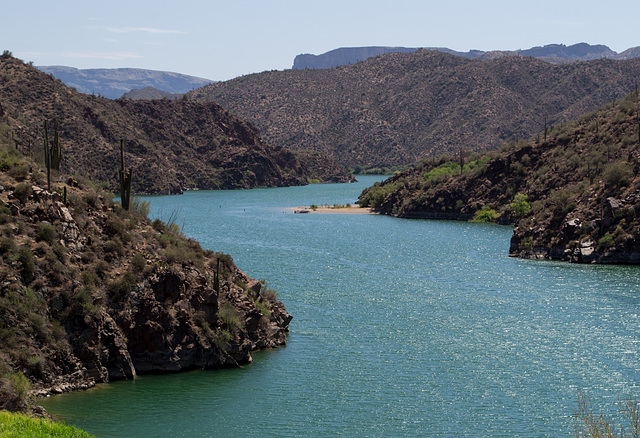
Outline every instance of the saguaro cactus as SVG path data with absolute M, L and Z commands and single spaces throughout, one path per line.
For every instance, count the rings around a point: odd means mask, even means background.
M 220 260 L 221 259 L 217 258 L 217 268 L 215 272 L 214 270 L 214 276 L 213 287 L 219 297 L 220 291 L 219 273 L 220 271 Z
M 59 141 L 58 124 L 57 120 L 54 121 L 54 140 L 49 143 L 48 134 L 48 124 L 46 119 L 44 122 L 44 147 L 45 163 L 47 170 L 47 180 L 48 190 L 51 191 L 51 169 L 60 171 L 61 153 L 61 149 Z
M 132 169 L 129 169 L 128 174 L 125 172 L 124 153 L 124 141 L 125 140 L 121 139 L 120 147 L 121 167 L 119 174 L 120 180 L 120 184 L 121 202 L 122 206 L 125 210 L 129 210 L 131 190 Z

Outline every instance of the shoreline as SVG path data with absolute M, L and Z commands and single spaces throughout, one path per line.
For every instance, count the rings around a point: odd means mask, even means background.
M 309 207 L 287 207 L 286 209 L 295 213 L 298 212 L 310 213 L 333 214 L 378 214 L 370 208 L 359 207 L 355 206 L 348 207 L 336 208 L 330 206 L 328 207 L 319 207 L 313 210 Z

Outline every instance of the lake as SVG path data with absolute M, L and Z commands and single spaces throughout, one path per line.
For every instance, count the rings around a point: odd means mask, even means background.
M 149 197 L 153 217 L 174 217 L 186 235 L 200 241 L 205 248 L 231 254 L 239 268 L 254 278 L 266 280 L 293 315 L 287 347 L 254 353 L 254 363 L 238 369 L 189 372 L 171 375 L 141 376 L 134 381 L 117 382 L 84 392 L 54 396 L 42 402 L 49 412 L 100 437 L 146 437 L 337 436 L 360 437 L 441 436 L 539 437 L 571 435 L 578 395 L 584 392 L 599 411 L 615 415 L 618 401 L 628 395 L 640 398 L 640 271 L 637 267 L 580 265 L 508 258 L 511 227 L 450 221 L 407 220 L 377 215 L 320 214 L 294 214 L 285 207 L 355 202 L 360 191 L 381 177 L 359 176 L 360 183 L 233 191 L 193 191 L 180 196 Z

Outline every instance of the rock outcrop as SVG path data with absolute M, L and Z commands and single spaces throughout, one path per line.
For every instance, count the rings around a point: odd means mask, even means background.
M 141 372 L 173 372 L 197 368 L 233 367 L 251 361 L 251 351 L 284 345 L 291 317 L 274 292 L 239 270 L 228 255 L 202 249 L 198 243 L 183 236 L 175 225 L 150 220 L 144 215 L 145 205 L 134 202 L 132 211 L 125 211 L 109 197 L 71 179 L 56 178 L 51 191 L 46 189 L 43 172 L 12 150 L 2 150 L 0 156 L 0 257 L 0 396 L 12 374 L 21 373 L 27 377 L 34 393 L 40 396 L 88 388 L 99 382 L 133 378 Z

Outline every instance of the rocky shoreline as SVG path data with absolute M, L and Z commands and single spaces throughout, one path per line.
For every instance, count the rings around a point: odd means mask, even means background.
M 44 189 L 43 173 L 36 167 L 16 157 L 14 171 L 0 172 L 0 333 L 4 347 L 0 350 L 0 408 L 12 410 L 31 410 L 24 400 L 18 400 L 5 383 L 18 374 L 26 375 L 32 395 L 38 397 L 91 388 L 97 383 L 133 378 L 142 373 L 165 373 L 196 369 L 233 367 L 252 362 L 251 351 L 285 345 L 291 316 L 275 292 L 238 269 L 229 255 L 202 249 L 198 243 L 184 236 L 176 225 L 147 219 L 144 204 L 135 203 L 131 211 L 125 211 L 109 197 L 71 179 L 56 179 L 51 191 Z

